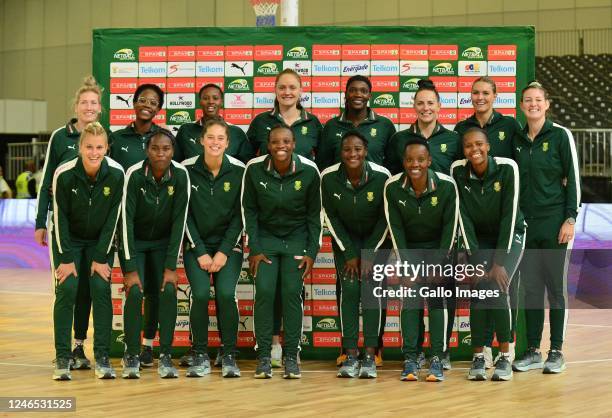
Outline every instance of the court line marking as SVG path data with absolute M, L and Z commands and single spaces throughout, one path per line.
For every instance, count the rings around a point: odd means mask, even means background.
M 17 366 L 30 367 L 51 368 L 55 367 L 52 365 L 46 365 L 30 364 L 16 363 L 0 362 L 0 366 Z M 570 361 L 566 362 L 566 364 L 587 364 L 591 363 L 612 362 L 612 358 L 608 358 L 604 359 L 594 359 L 590 360 Z M 328 370 L 300 370 L 304 373 L 332 373 L 335 371 L 332 369 Z M 401 372 L 401 369 L 377 369 L 377 372 L 387 373 L 388 372 Z M 453 367 L 452 371 L 453 370 L 469 370 L 469 367 Z M 251 373 L 256 370 L 242 369 L 241 368 L 241 372 Z M 211 374 L 221 374 L 221 371 L 216 371 Z M 468 361 L 458 361 L 458 363 L 468 363 Z M 155 371 L 154 367 L 149 369 Z

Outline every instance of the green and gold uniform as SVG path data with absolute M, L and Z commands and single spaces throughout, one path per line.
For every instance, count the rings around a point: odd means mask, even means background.
M 51 186 L 55 170 L 63 163 L 78 157 L 78 144 L 80 133 L 75 126 L 77 119 L 72 119 L 63 127 L 55 130 L 51 135 L 48 145 L 43 169 L 42 180 L 37 196 L 37 212 L 35 224 L 36 229 L 44 228 L 50 230 L 47 226 L 48 215 L 52 208 L 53 191 Z M 77 296 L 74 308 L 74 338 L 80 340 L 86 340 L 91 309 L 89 281 L 83 280 L 78 282 Z M 52 257 L 54 241 L 49 237 L 49 247 L 50 257 Z
M 456 132 L 447 129 L 437 122 L 432 134 L 429 138 L 425 138 L 419 130 L 418 123 L 415 123 L 407 129 L 398 132 L 390 138 L 385 161 L 385 165 L 392 174 L 397 174 L 403 171 L 402 164 L 404 156 L 405 145 L 411 138 L 419 138 L 427 140 L 429 144 L 430 154 L 432 159 L 431 170 L 449 175 L 451 163 L 461 157 L 462 147 L 460 137 Z
M 528 136 L 528 125 L 514 136 L 514 158 L 518 165 L 521 181 L 520 207 L 524 214 L 528 227 L 526 253 L 521 266 L 522 283 L 524 283 L 528 347 L 539 348 L 544 324 L 544 295 L 545 289 L 550 305 L 550 327 L 551 349 L 561 350 L 564 338 L 568 312 L 567 303 L 567 276 L 569 261 L 573 240 L 566 244 L 558 244 L 558 234 L 563 223 L 569 218 L 575 219 L 580 205 L 581 193 L 577 154 L 573 136 L 567 128 L 546 120 L 541 130 L 532 141 Z
M 368 141 L 368 151 L 367 160 L 375 163 L 379 165 L 384 165 L 385 153 L 390 139 L 396 132 L 395 125 L 386 117 L 376 114 L 372 109 L 368 109 L 367 117 L 355 127 L 351 121 L 347 120 L 345 112 L 340 115 L 328 121 L 323 128 L 321 136 L 321 141 L 316 160 L 320 171 L 336 163 L 340 162 L 341 140 L 344 134 L 350 130 L 358 130 Z
M 303 109 L 300 109 L 300 118 L 295 122 L 291 126 L 296 142 L 295 153 L 314 161 L 316 155 L 318 151 L 322 126 L 317 117 Z M 261 113 L 255 117 L 251 123 L 247 132 L 247 136 L 255 153 L 259 155 L 264 155 L 268 153 L 267 146 L 268 134 L 271 128 L 280 124 L 286 124 L 277 107 L 275 109 Z
M 183 163 L 188 172 L 191 185 L 191 192 L 186 232 L 189 244 L 185 246 L 184 257 L 185 271 L 191 287 L 192 303 L 190 313 L 190 323 L 193 336 L 193 348 L 196 353 L 206 353 L 208 342 L 208 308 L 211 274 L 199 267 L 198 258 L 206 254 L 212 258 L 219 251 L 228 257 L 225 266 L 213 274 L 218 323 L 221 334 L 224 355 L 235 352 L 239 317 L 236 296 L 236 287 L 242 268 L 243 255 L 241 246 L 242 224 L 240 204 L 240 194 L 245 165 L 229 155 L 224 155 L 222 164 L 218 173 L 215 177 L 207 167 L 203 155 L 188 158 Z
M 488 272 L 495 262 L 506 269 L 510 283 L 518 279 L 517 271 L 525 244 L 525 226 L 523 216 L 519 207 L 519 195 L 520 191 L 518 167 L 512 159 L 488 156 L 487 171 L 481 179 L 473 171 L 467 158 L 453 163 L 451 173 L 457 184 L 460 200 L 460 211 L 459 224 L 461 229 L 463 246 L 467 250 L 471 265 L 483 264 Z M 470 321 L 473 347 L 482 347 L 490 343 L 486 335 L 488 323 L 493 322 L 498 342 L 502 343 L 515 341 L 512 334 L 515 323 L 515 315 L 510 312 L 510 297 L 508 289 L 500 289 L 495 281 L 488 279 L 479 280 L 474 288 L 478 290 L 499 292 L 494 296 L 485 299 L 471 298 Z M 509 289 L 519 289 L 516 285 Z
M 322 199 L 326 223 L 334 238 L 332 242 L 336 267 L 336 276 L 341 285 L 340 313 L 341 317 L 343 347 L 349 349 L 357 349 L 359 329 L 359 307 L 361 302 L 363 315 L 364 345 L 368 347 L 377 347 L 382 324 L 382 300 L 373 298 L 371 286 L 372 281 L 358 278 L 345 277 L 343 273 L 346 260 L 364 257 L 363 250 L 370 252 L 381 247 L 387 234 L 387 226 L 384 213 L 382 188 L 391 175 L 385 168 L 377 164 L 365 161 L 359 185 L 355 189 L 348 178 L 342 163 L 333 164 L 322 172 L 321 187 Z
M 385 185 L 385 211 L 394 247 L 401 261 L 407 261 L 412 264 L 419 264 L 423 262 L 431 264 L 447 264 L 455 243 L 457 222 L 459 211 L 459 201 L 455 183 L 451 177 L 429 169 L 427 175 L 427 187 L 420 197 L 416 196 L 406 173 L 400 173 L 390 178 Z M 423 299 L 420 293 L 421 287 L 435 289 L 434 285 L 429 286 L 420 276 L 411 288 L 416 291 L 413 297 L 404 298 L 400 319 L 403 342 L 402 350 L 406 359 L 416 361 L 419 349 L 419 332 Z M 448 318 L 444 298 L 431 296 L 427 297 L 429 313 L 429 328 L 431 340 L 431 354 L 440 358 L 447 349 L 448 340 L 447 336 Z
M 135 128 L 135 123 L 132 122 L 124 128 L 116 131 L 111 134 L 109 139 L 110 145 L 110 156 L 116 161 L 121 164 L 125 171 L 126 171 L 135 164 L 142 161 L 147 158 L 146 151 L 147 140 L 161 128 L 152 122 L 151 129 L 143 135 L 139 134 Z
M 246 165 L 241 198 L 243 219 L 251 255 L 264 254 L 273 264 L 260 263 L 255 281 L 255 295 L 254 320 L 258 357 L 263 358 L 270 357 L 273 328 L 273 307 L 278 281 L 281 281 L 282 314 L 284 326 L 284 345 L 283 352 L 288 356 L 295 358 L 298 352 L 301 336 L 303 309 L 302 293 L 303 285 L 303 270 L 297 269 L 303 257 L 308 256 L 315 259 L 321 244 L 322 222 L 320 176 L 315 164 L 307 158 L 293 154 L 291 165 L 288 172 L 282 176 L 275 170 L 271 157 L 265 155 L 253 159 Z
M 86 175 L 81 158 L 77 157 L 59 166 L 53 178 L 53 223 L 51 229 L 52 241 L 52 264 L 54 272 L 60 264 L 75 263 L 78 277 L 70 275 L 61 284 L 55 280 L 55 299 L 53 312 L 56 358 L 61 359 L 71 359 L 70 331 L 72 327 L 73 313 L 77 293 L 78 281 L 88 281 L 94 309 L 93 315 L 94 327 L 94 354 L 96 359 L 109 355 L 112 323 L 111 283 L 97 274 L 91 275 L 92 262 L 112 264 L 113 258 L 112 243 L 119 215 L 124 179 L 124 174 L 121 166 L 106 156 L 94 181 Z
M 200 141 L 203 133 L 203 127 L 205 123 L 204 119 L 200 119 L 194 123 L 188 123 L 181 125 L 176 136 L 175 160 L 181 161 L 203 154 L 203 148 Z M 245 163 L 253 157 L 254 153 L 245 133 L 240 127 L 228 123 L 229 131 L 229 145 L 225 154 L 235 158 Z
M 144 288 L 148 282 L 159 294 L 159 337 L 161 354 L 171 354 L 172 343 L 177 313 L 177 303 L 176 290 L 172 284 L 168 283 L 162 288 L 164 269 L 176 270 L 179 253 L 183 238 L 190 190 L 188 174 L 183 166 L 173 160 L 159 182 L 154 178 L 148 159 L 131 166 L 126 173 L 126 183 L 122 203 L 122 245 L 125 273 L 137 272 Z M 143 293 L 136 284 L 128 289 L 124 310 L 124 328 L 126 352 L 131 355 L 138 355 L 140 347 L 140 338 L 142 323 L 142 307 Z
M 505 116 L 493 110 L 489 120 L 482 127 L 475 114 L 457 124 L 454 129 L 462 137 L 467 130 L 472 127 L 476 127 L 486 130 L 490 146 L 489 156 L 498 157 L 513 158 L 513 139 L 515 135 L 521 128 L 517 120 L 510 116 Z M 464 159 L 462 147 L 460 147 L 460 155 Z

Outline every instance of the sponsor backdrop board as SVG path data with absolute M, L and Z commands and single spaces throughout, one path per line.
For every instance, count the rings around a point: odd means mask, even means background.
M 292 68 L 302 76 L 304 93 L 301 104 L 324 123 L 341 112 L 346 82 L 353 74 L 369 75 L 373 85 L 370 107 L 391 119 L 399 129 L 405 129 L 417 119 L 412 106 L 418 80 L 429 77 L 440 91 L 442 104 L 440 122 L 449 127 L 471 115 L 470 88 L 475 77 L 487 75 L 496 80 L 499 94 L 494 106 L 503 114 L 518 116 L 518 95 L 521 89 L 535 75 L 535 31 L 532 27 L 273 27 L 269 28 L 177 28 L 155 29 L 98 29 L 93 32 L 93 73 L 104 88 L 102 123 L 114 130 L 122 128 L 133 120 L 132 95 L 137 86 L 144 83 L 157 83 L 167 94 L 163 110 L 157 115 L 156 122 L 176 131 L 182 123 L 196 121 L 201 115 L 196 94 L 203 84 L 214 83 L 224 89 L 224 115 L 227 121 L 246 130 L 254 116 L 273 107 L 275 76 L 285 68 Z M 336 356 L 340 345 L 341 330 L 335 294 L 335 271 L 329 235 L 317 259 L 313 276 L 305 283 L 304 320 L 302 346 L 303 358 L 331 358 Z M 245 356 L 252 356 L 254 343 L 252 330 L 253 300 L 252 280 L 244 270 L 238 289 L 240 316 L 238 344 Z M 179 291 L 179 310 L 174 344 L 181 353 L 189 344 L 189 286 L 181 268 L 181 283 Z M 469 312 L 463 306 L 457 312 L 451 344 L 455 358 L 470 358 Z M 122 354 L 122 308 L 121 271 L 115 268 L 113 279 L 114 316 L 113 325 L 113 356 Z M 399 356 L 401 341 L 398 316 L 400 307 L 391 304 L 388 308 L 384 340 L 386 358 Z M 214 348 L 220 344 L 216 323 L 216 306 L 211 302 L 209 307 L 210 321 L 209 345 Z

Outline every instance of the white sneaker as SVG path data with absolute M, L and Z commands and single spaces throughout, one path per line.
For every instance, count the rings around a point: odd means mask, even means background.
M 483 350 L 484 357 L 485 361 L 485 367 L 486 369 L 490 369 L 494 367 L 494 362 L 493 358 L 492 349 L 491 347 L 485 346 Z
M 281 368 L 282 366 L 282 346 L 279 344 L 273 344 L 271 348 L 271 362 L 272 368 Z

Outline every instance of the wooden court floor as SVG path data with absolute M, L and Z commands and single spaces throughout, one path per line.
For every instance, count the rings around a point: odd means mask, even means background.
M 244 375 L 239 379 L 222 379 L 217 368 L 212 375 L 197 379 L 185 378 L 161 380 L 154 369 L 144 370 L 140 380 L 96 380 L 92 371 L 74 371 L 72 382 L 52 382 L 53 336 L 52 332 L 50 279 L 47 272 L 28 270 L 0 270 L 0 396 L 76 396 L 77 413 L 14 413 L 9 416 L 98 416 L 129 417 L 148 416 L 222 417 L 261 416 L 291 417 L 314 416 L 424 416 L 467 417 L 494 416 L 560 417 L 564 416 L 612 417 L 612 310 L 574 309 L 570 313 L 565 354 L 568 365 L 566 372 L 560 375 L 544 375 L 536 371 L 516 374 L 511 382 L 470 382 L 465 379 L 469 362 L 455 362 L 444 383 L 399 382 L 400 362 L 386 361 L 376 380 L 339 379 L 335 377 L 336 366 L 326 362 L 304 361 L 302 380 L 284 381 L 278 371 L 271 380 L 253 380 L 254 361 L 239 362 Z M 116 370 L 120 370 L 119 359 L 113 359 Z M 88 357 L 92 358 L 90 339 Z

